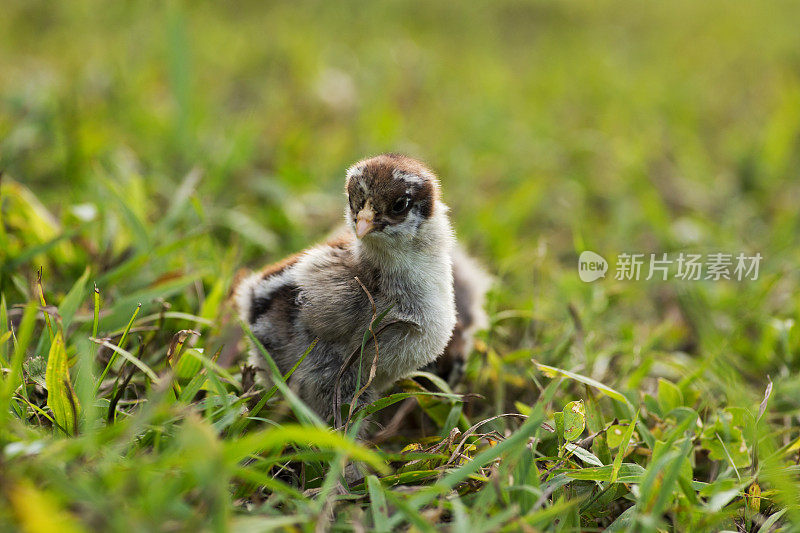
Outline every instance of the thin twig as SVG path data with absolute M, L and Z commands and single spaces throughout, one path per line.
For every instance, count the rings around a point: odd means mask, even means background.
M 446 464 L 450 464 L 456 459 L 460 449 L 466 442 L 469 437 L 472 436 L 477 428 L 484 424 L 502 417 L 512 417 L 524 419 L 528 419 L 527 415 L 523 415 L 518 413 L 505 413 L 481 421 L 475 424 L 466 431 L 462 439 L 456 447 Z
M 361 345 L 359 345 L 344 362 L 337 373 L 334 386 L 334 423 L 337 428 L 342 427 L 342 423 L 340 410 L 341 402 L 341 379 L 344 373 L 354 362 L 361 350 Z M 398 323 L 405 323 L 414 324 L 411 322 L 398 319 L 394 319 L 381 326 L 373 335 L 376 339 L 386 328 Z
M 379 350 L 378 341 L 373 329 L 373 325 L 377 318 L 377 309 L 373 298 L 371 294 L 358 277 L 356 275 L 355 280 L 366 294 L 370 302 L 372 309 L 372 316 L 369 325 L 369 331 L 374 341 L 375 349 L 375 356 L 372 363 L 367 381 L 360 390 L 356 392 L 351 401 L 347 419 L 345 423 L 345 432 L 350 422 L 357 400 L 366 390 L 371 384 L 376 374 L 379 355 Z

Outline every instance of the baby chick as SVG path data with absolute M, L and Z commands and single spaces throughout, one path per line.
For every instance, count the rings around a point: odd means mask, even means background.
M 462 379 L 468 357 L 474 345 L 474 333 L 489 327 L 489 320 L 484 308 L 486 294 L 492 282 L 491 276 L 457 244 L 452 251 L 452 262 L 456 316 L 457 321 L 450 339 L 442 355 L 423 369 L 433 373 L 446 380 L 454 388 Z
M 238 311 L 283 373 L 291 369 L 315 338 L 319 341 L 291 377 L 290 385 L 304 401 L 326 420 L 332 418 L 337 377 L 343 402 L 350 402 L 355 393 L 360 370 L 362 386 L 366 381 L 374 358 L 373 341 L 368 342 L 360 369 L 357 362 L 341 373 L 344 362 L 359 350 L 373 317 L 373 310 L 389 312 L 375 329 L 379 350 L 376 375 L 370 388 L 358 399 L 358 404 L 371 402 L 378 391 L 438 358 L 448 345 L 457 321 L 453 271 L 454 236 L 447 214 L 448 208 L 440 199 L 439 183 L 434 173 L 419 161 L 398 154 L 384 154 L 355 163 L 346 174 L 347 204 L 345 214 L 350 233 L 290 257 L 246 278 L 234 291 Z M 258 350 L 253 351 L 253 362 L 259 369 L 267 368 Z M 462 342 L 464 334 L 472 334 L 463 327 L 456 342 Z

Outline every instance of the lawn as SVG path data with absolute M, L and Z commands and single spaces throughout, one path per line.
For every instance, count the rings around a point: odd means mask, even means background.
M 0 529 L 27 531 L 265 531 L 269 530 L 636 531 L 797 531 L 800 527 L 800 60 L 799 4 L 792 2 L 522 2 L 316 2 L 268 3 L 40 1 L 6 0 L 0 24 Z M 454 387 L 423 373 L 401 382 L 339 433 L 315 418 L 279 379 L 273 388 L 254 387 L 244 361 L 247 338 L 228 298 L 240 268 L 258 268 L 323 239 L 342 219 L 344 170 L 361 157 L 396 150 L 424 160 L 438 173 L 459 239 L 495 277 L 487 306 L 492 326 L 478 335 L 463 382 Z M 353 437 L 363 424 L 387 423 L 402 405 L 412 407 L 400 425 L 378 443 Z M 609 261 L 606 277 L 587 283 L 579 277 L 578 256 L 589 249 Z M 679 277 L 680 256 L 700 255 L 706 268 L 698 280 Z M 371 472 L 362 483 L 348 485 L 341 476 L 347 461 L 361 461 Z M 761 257 L 758 273 L 736 279 L 738 255 Z M 625 254 L 644 254 L 640 277 L 621 275 Z M 730 257 L 729 279 L 707 274 L 715 253 Z M 672 261 L 667 272 L 648 276 L 651 254 Z

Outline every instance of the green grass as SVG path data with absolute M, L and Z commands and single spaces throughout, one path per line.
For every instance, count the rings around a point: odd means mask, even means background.
M 411 3 L 297 2 L 285 4 L 34 2 L 10 0 L 0 16 L 0 360 L 0 529 L 29 531 L 312 530 L 320 523 L 336 530 L 452 527 L 453 531 L 730 530 L 800 529 L 800 140 L 800 39 L 795 2 L 551 2 Z M 406 381 L 373 406 L 384 423 L 411 394 L 418 400 L 406 423 L 391 439 L 370 447 L 322 426 L 285 387 L 255 394 L 242 387 L 243 336 L 226 297 L 237 269 L 270 262 L 319 240 L 341 220 L 343 168 L 367 154 L 405 150 L 438 170 L 459 237 L 497 277 L 488 305 L 492 323 L 469 360 L 465 382 L 455 390 Z M 620 281 L 610 275 L 589 285 L 577 279 L 577 257 L 587 248 L 613 260 L 619 253 L 760 253 L 764 258 L 756 281 Z M 370 469 L 365 484 L 344 487 L 339 479 L 347 460 L 361 461 Z

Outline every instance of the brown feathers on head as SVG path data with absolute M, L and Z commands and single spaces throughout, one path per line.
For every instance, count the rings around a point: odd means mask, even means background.
M 421 162 L 407 156 L 396 154 L 384 154 L 357 162 L 347 172 L 346 190 L 349 201 L 350 216 L 354 216 L 367 205 L 373 211 L 378 229 L 402 223 L 411 213 L 423 220 L 430 218 L 433 213 L 439 194 L 439 185 L 435 174 Z

